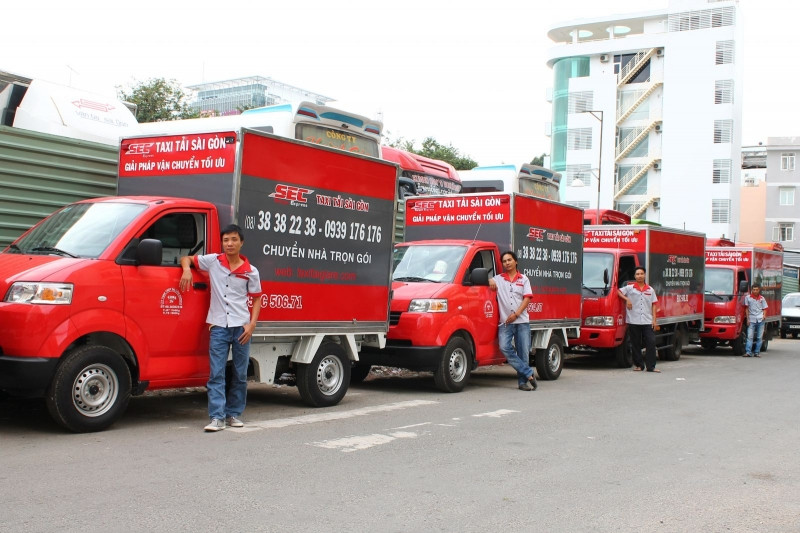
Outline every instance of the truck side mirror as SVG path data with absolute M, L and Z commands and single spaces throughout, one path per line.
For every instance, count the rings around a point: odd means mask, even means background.
M 475 268 L 470 274 L 470 281 L 473 285 L 482 286 L 489 286 L 488 279 L 489 281 L 488 273 L 488 269 L 484 268 Z
M 605 270 L 604 268 L 603 279 L 604 285 L 607 286 L 609 285 L 609 273 L 607 267 Z
M 739 294 L 743 294 L 748 292 L 749 291 L 748 282 L 745 280 L 743 280 L 739 282 L 739 289 L 738 287 Z
M 161 265 L 162 259 L 162 241 L 155 239 L 142 239 L 139 243 L 136 250 L 136 260 L 139 265 L 156 266 Z

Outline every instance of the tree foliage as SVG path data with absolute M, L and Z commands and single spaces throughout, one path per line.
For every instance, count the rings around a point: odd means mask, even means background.
M 176 80 L 167 80 L 163 78 L 152 78 L 146 81 L 136 83 L 127 93 L 121 86 L 117 87 L 118 95 L 120 99 L 137 105 L 137 119 L 140 123 L 173 120 L 200 117 L 200 114 L 191 110 L 187 101 L 188 97 Z
M 478 163 L 466 155 L 462 155 L 459 150 L 452 146 L 452 144 L 446 146 L 441 144 L 432 137 L 428 137 L 423 140 L 421 144 L 421 149 L 415 148 L 415 140 L 406 140 L 401 137 L 393 141 L 388 142 L 389 146 L 427 157 L 433 159 L 445 161 L 451 164 L 457 170 L 469 170 L 479 165 Z
M 543 153 L 539 156 L 537 156 L 533 158 L 530 164 L 542 167 L 544 166 L 544 158 L 545 158 L 547 154 Z

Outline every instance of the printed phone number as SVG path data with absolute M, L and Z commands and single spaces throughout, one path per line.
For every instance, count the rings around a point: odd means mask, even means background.
M 301 235 L 312 237 L 321 234 L 326 238 L 338 240 L 354 240 L 375 243 L 380 243 L 382 239 L 382 231 L 380 226 L 366 224 L 358 222 L 349 222 L 333 220 L 325 220 L 324 225 L 320 229 L 316 217 L 306 217 L 266 211 L 259 211 L 257 216 L 248 215 L 244 217 L 244 229 L 272 232 L 278 234 Z
M 303 309 L 302 295 L 264 294 L 263 294 L 258 297 L 260 308 L 279 309 Z M 251 307 L 254 305 L 253 298 L 249 296 L 248 301 L 248 306 Z
M 519 258 L 522 260 L 547 261 L 563 264 L 578 264 L 578 253 L 569 251 L 532 246 L 523 246 L 518 251 Z

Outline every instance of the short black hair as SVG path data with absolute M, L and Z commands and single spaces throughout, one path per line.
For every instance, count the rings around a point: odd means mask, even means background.
M 638 266 L 634 268 L 634 273 L 635 275 L 636 271 L 641 270 L 645 273 L 646 273 L 646 270 L 644 266 Z
M 756 288 L 761 289 L 761 284 L 757 282 L 756 282 L 752 284 L 751 290 Z
M 513 251 L 508 250 L 501 253 L 501 260 L 502 262 L 502 258 L 506 255 L 511 255 L 515 262 L 518 262 L 518 259 L 516 255 Z
M 237 233 L 241 241 L 244 242 L 244 238 L 243 231 L 240 226 L 234 224 L 230 224 L 221 229 L 220 235 L 221 240 L 225 234 Z

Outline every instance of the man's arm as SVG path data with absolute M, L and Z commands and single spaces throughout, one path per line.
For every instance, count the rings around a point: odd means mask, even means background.
M 618 292 L 618 297 L 622 299 L 626 302 L 626 308 L 628 309 L 632 309 L 632 305 L 631 301 L 627 298 L 626 294 L 621 290 L 623 289 L 619 289 Z
M 183 269 L 183 273 L 179 282 L 179 289 L 182 291 L 187 291 L 192 285 L 193 281 L 193 277 L 191 271 L 191 267 L 194 262 L 194 256 L 182 256 L 180 260 L 180 264 Z
M 251 312 L 251 321 L 243 327 L 244 330 L 238 339 L 239 344 L 246 344 L 250 340 L 257 323 L 260 309 L 258 294 L 253 294 L 249 295 L 253 298 L 253 304 Z

